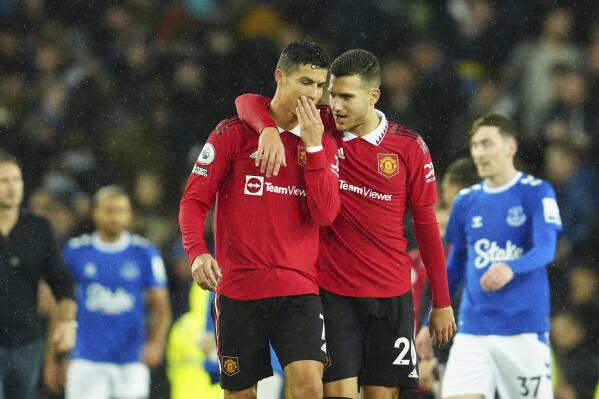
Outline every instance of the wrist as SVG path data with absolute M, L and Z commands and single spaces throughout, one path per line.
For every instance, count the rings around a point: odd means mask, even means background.
M 63 319 L 58 322 L 74 329 L 77 329 L 79 325 L 77 321 L 74 319 Z

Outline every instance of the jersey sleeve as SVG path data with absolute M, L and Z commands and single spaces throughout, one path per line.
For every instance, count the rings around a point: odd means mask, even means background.
M 157 248 L 153 246 L 149 246 L 146 251 L 146 256 L 147 260 L 145 274 L 144 272 L 145 280 L 145 289 L 164 288 L 167 284 L 167 277 L 163 259 Z
M 411 207 L 420 207 L 424 206 L 435 205 L 437 198 L 436 178 L 433 164 L 430 153 L 425 143 L 419 135 L 414 143 L 418 144 L 410 147 L 407 159 L 409 173 L 408 174 L 408 194 L 409 202 Z
M 204 237 L 204 223 L 206 216 L 212 205 L 216 194 L 229 170 L 235 147 L 235 140 L 231 136 L 235 135 L 235 129 L 239 129 L 240 124 L 230 125 L 231 121 L 222 121 L 210 135 L 194 165 L 179 205 L 179 223 L 184 247 L 190 264 L 200 254 L 209 253 Z
M 304 173 L 307 195 L 307 201 L 311 216 L 315 223 L 322 226 L 329 225 L 334 221 L 340 210 L 340 204 L 338 174 L 339 167 L 336 144 L 329 132 L 324 131 L 323 140 L 323 149 L 317 152 L 307 153 L 307 160 L 304 169 Z
M 419 135 L 416 140 L 417 146 L 412 146 L 408 159 L 408 185 L 407 190 L 414 223 L 414 231 L 423 262 L 426 268 L 433 299 L 433 306 L 439 308 L 451 305 L 446 274 L 444 252 L 434 208 L 437 198 L 437 192 L 433 164 L 427 146 Z
M 468 253 L 468 247 L 464 221 L 465 220 L 464 197 L 458 196 L 454 201 L 450 214 L 445 236 L 445 241 L 451 244 L 447 261 L 447 271 L 449 291 L 452 298 L 462 283 L 466 268 Z
M 276 124 L 270 115 L 268 109 L 268 105 L 271 100 L 270 98 L 254 94 L 244 94 L 237 97 L 235 103 L 239 118 L 251 127 L 255 131 L 260 134 L 265 127 L 270 127 L 276 128 Z
M 506 262 L 512 269 L 516 273 L 524 273 L 547 266 L 554 258 L 557 244 L 557 235 L 562 229 L 562 223 L 558 205 L 553 188 L 548 183 L 544 182 L 527 200 L 527 206 L 532 216 L 532 247 L 518 259 Z
M 44 221 L 43 227 L 46 238 L 45 242 L 46 248 L 46 258 L 44 274 L 44 279 L 50 288 L 57 300 L 68 298 L 74 299 L 74 283 L 72 277 L 64 263 L 57 245 L 53 229 L 48 222 Z

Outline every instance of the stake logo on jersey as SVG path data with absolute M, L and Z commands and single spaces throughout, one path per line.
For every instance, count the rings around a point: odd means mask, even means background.
M 452 245 L 447 264 L 450 288 L 454 293 L 459 281 L 456 276 L 465 276 L 464 294 L 460 311 L 461 331 L 466 334 L 483 335 L 507 335 L 548 331 L 549 305 L 549 285 L 545 268 L 554 256 L 558 233 L 561 226 L 555 194 L 550 184 L 519 172 L 511 181 L 500 187 L 489 188 L 485 185 L 476 185 L 461 191 L 454 201 L 445 239 Z M 514 272 L 514 278 L 499 290 L 490 292 L 483 289 L 480 280 L 489 267 L 498 263 L 506 263 Z
M 116 363 L 126 363 L 139 361 L 139 352 L 145 341 L 145 320 L 144 295 L 146 290 L 165 287 L 166 276 L 162 260 L 155 247 L 147 240 L 139 236 L 124 233 L 116 243 L 104 243 L 97 234 L 80 236 L 69 241 L 64 250 L 64 259 L 72 274 L 77 285 L 78 320 L 79 324 L 76 347 L 72 357 L 94 361 Z
M 398 174 L 398 154 L 382 154 L 377 154 L 378 162 L 378 172 L 384 176 L 388 178 L 392 177 Z
M 479 239 L 474 245 L 474 251 L 476 252 L 477 256 L 474 262 L 474 266 L 478 269 L 482 269 L 494 263 L 504 263 L 513 260 L 517 260 L 522 256 L 524 252 L 523 248 L 517 246 L 509 240 L 506 242 L 505 247 L 501 247 L 495 241 L 491 242 L 487 239 Z
M 117 288 L 114 292 L 109 288 L 97 283 L 93 283 L 87 286 L 85 307 L 88 311 L 108 315 L 119 315 L 132 311 L 135 305 L 135 297 L 127 292 L 124 288 Z

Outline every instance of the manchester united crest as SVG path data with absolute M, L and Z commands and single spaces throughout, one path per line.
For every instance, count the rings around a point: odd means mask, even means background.
M 231 376 L 236 375 L 239 371 L 238 357 L 233 357 L 223 356 L 222 359 L 222 370 L 226 375 Z
M 395 176 L 398 172 L 398 154 L 382 154 L 377 154 L 378 162 L 378 172 L 384 176 L 388 178 Z
M 307 158 L 306 150 L 305 147 L 302 146 L 298 146 L 298 162 L 301 166 L 305 166 Z

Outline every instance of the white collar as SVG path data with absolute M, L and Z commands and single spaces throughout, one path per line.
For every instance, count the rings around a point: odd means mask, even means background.
M 279 131 L 279 133 L 283 133 L 283 132 L 287 131 L 301 138 L 301 134 L 299 124 L 293 128 L 289 130 L 284 129 L 278 126 L 277 127 Z
M 484 192 L 493 194 L 503 192 L 507 190 L 513 186 L 519 181 L 522 176 L 522 172 L 517 172 L 517 173 L 511 180 L 504 184 L 500 186 L 489 188 L 486 179 L 482 184 Z
M 387 119 L 384 113 L 376 109 L 375 108 L 376 115 L 381 118 L 379 125 L 372 131 L 368 133 L 361 137 L 361 138 L 376 146 L 379 146 L 386 134 L 388 127 Z M 350 141 L 361 136 L 359 136 L 354 133 L 350 132 L 344 132 L 343 141 Z
M 119 252 L 123 250 L 129 246 L 131 242 L 131 234 L 128 232 L 123 232 L 117 241 L 109 243 L 103 241 L 97 232 L 94 232 L 91 237 L 93 246 L 97 249 L 103 252 L 114 253 Z

